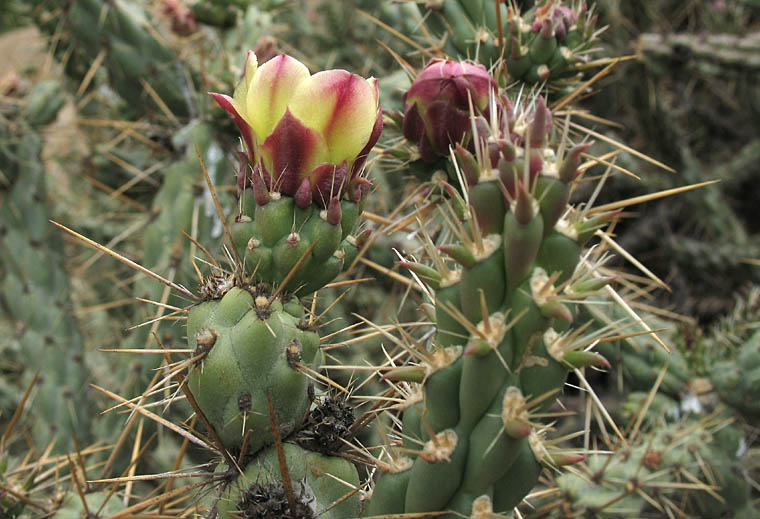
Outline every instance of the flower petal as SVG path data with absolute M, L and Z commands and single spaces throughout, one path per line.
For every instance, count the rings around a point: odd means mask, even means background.
M 320 207 L 326 207 L 328 202 L 335 196 L 339 196 L 345 191 L 348 181 L 348 168 L 345 161 L 339 165 L 329 164 L 320 164 L 310 172 L 312 190 L 314 199 Z
M 366 161 L 371 150 L 378 141 L 383 129 L 383 117 L 382 108 L 378 107 L 376 120 L 369 139 L 363 149 L 361 150 L 351 168 L 351 176 L 352 178 L 360 172 Z
M 328 149 L 322 137 L 314 130 L 305 126 L 287 110 L 286 110 L 273 132 L 266 139 L 260 147 L 260 152 L 267 171 L 271 174 L 274 184 L 274 189 L 289 196 L 295 195 L 303 179 L 313 170 L 316 165 L 326 161 L 328 154 Z
M 242 77 L 236 86 L 233 94 L 233 98 L 236 104 L 240 116 L 247 120 L 248 118 L 246 106 L 247 104 L 247 92 L 252 79 L 258 67 L 258 62 L 256 54 L 249 50 L 246 59 L 244 66 L 244 72 Z
M 255 154 L 252 129 L 246 119 L 242 116 L 241 109 L 236 101 L 232 98 L 226 95 L 217 93 L 209 93 L 215 100 L 228 114 L 233 120 L 240 132 L 246 146 L 251 163 L 255 163 Z
M 248 86 L 245 109 L 249 121 L 260 141 L 265 140 L 272 132 L 280 119 L 284 114 L 292 97 L 301 83 L 309 78 L 309 72 L 305 65 L 296 59 L 286 55 L 279 55 L 265 63 L 256 70 Z
M 292 114 L 307 126 L 314 129 L 323 135 L 330 150 L 329 161 L 334 164 L 339 164 L 344 160 L 353 161 L 366 145 L 375 125 L 378 106 L 378 98 L 375 83 L 343 70 L 330 70 L 315 74 L 301 84 L 289 105 Z

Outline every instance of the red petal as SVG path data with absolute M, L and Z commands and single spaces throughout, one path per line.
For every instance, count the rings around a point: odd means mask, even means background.
M 419 144 L 420 140 L 425 137 L 425 131 L 424 122 L 420 115 L 417 107 L 417 103 L 412 103 L 405 106 L 403 124 L 403 134 L 406 139 L 414 143 Z
M 354 162 L 351 169 L 351 178 L 357 175 L 361 170 L 371 150 L 378 140 L 383 130 L 383 117 L 382 108 L 379 106 L 376 120 L 371 134 L 369 140 Z
M 226 95 L 217 93 L 210 93 L 210 94 L 220 106 L 223 110 L 224 109 L 233 120 L 239 130 L 247 148 L 251 163 L 254 163 L 256 159 L 254 152 L 252 128 L 238 112 L 234 105 L 232 98 Z
M 313 196 L 316 203 L 321 207 L 326 207 L 328 201 L 335 196 L 340 196 L 342 192 L 346 189 L 348 182 L 348 169 L 345 161 L 338 166 L 331 164 L 321 164 L 315 168 L 309 175 L 311 179 Z
M 326 155 L 326 146 L 323 139 L 317 132 L 305 126 L 287 110 L 271 134 L 261 146 L 261 152 L 267 164 L 269 171 L 273 178 L 276 191 L 291 196 L 295 195 L 304 178 Z

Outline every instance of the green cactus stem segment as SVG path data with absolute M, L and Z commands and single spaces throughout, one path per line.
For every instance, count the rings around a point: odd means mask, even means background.
M 424 382 L 425 396 L 425 411 L 422 418 L 434 432 L 455 426 L 459 420 L 459 409 L 457 404 L 459 400 L 459 386 L 463 362 L 461 345 L 437 350 L 433 354 L 433 363 L 429 365 L 430 374 Z
M 497 178 L 496 180 L 485 182 L 481 182 L 473 186 L 469 189 L 468 196 L 470 204 L 477 218 L 479 228 L 484 235 L 497 234 L 502 234 L 504 222 L 504 216 L 506 212 L 506 207 L 501 185 L 501 181 Z
M 448 276 L 442 278 L 440 289 L 436 291 L 435 312 L 435 319 L 437 332 L 436 341 L 439 347 L 445 347 L 464 344 L 467 340 L 469 333 L 460 321 L 456 318 L 454 311 L 461 308 L 460 282 L 462 270 L 458 270 L 448 271 Z
M 521 222 L 515 211 L 510 211 L 505 215 L 503 236 L 504 246 L 504 267 L 506 275 L 508 289 L 512 290 L 521 284 L 530 273 L 542 242 L 544 227 L 541 213 L 534 213 L 534 216 Z
M 519 453 L 518 443 L 526 440 L 514 438 L 509 434 L 505 434 L 504 425 L 499 416 L 492 416 L 491 413 L 486 413 L 469 435 L 469 448 L 461 485 L 458 491 L 470 494 L 478 495 L 483 493 L 497 480 L 504 474 Z M 501 403 L 497 397 L 490 409 L 498 413 Z
M 226 448 L 234 450 L 240 447 L 247 430 L 253 430 L 248 450 L 252 454 L 273 440 L 265 396 L 268 391 L 272 398 L 280 427 L 286 434 L 295 430 L 305 418 L 310 402 L 308 395 L 309 378 L 301 371 L 300 365 L 313 369 L 319 360 L 319 338 L 315 333 L 301 329 L 299 318 L 286 311 L 279 299 L 270 302 L 266 294 L 257 294 L 235 287 L 218 300 L 208 301 L 191 308 L 188 317 L 187 329 L 191 347 L 206 354 L 188 376 L 189 388 Z
M 492 234 L 481 239 L 482 248 L 470 248 L 475 262 L 463 269 L 460 286 L 461 296 L 461 309 L 465 317 L 473 323 L 478 322 L 482 319 L 481 301 L 484 297 L 488 312 L 496 312 L 503 302 L 505 291 L 505 285 L 503 265 L 503 255 L 501 245 L 501 236 L 497 234 Z
M 542 268 L 550 275 L 556 275 L 555 283 L 560 284 L 564 283 L 570 279 L 573 275 L 580 259 L 581 249 L 578 242 L 560 232 L 553 231 L 549 233 L 544 239 L 538 252 L 536 260 L 536 264 Z
M 519 452 L 514 462 L 503 476 L 493 484 L 494 493 L 493 504 L 493 510 L 499 513 L 507 513 L 517 506 L 536 484 L 543 469 L 542 465 L 538 462 L 531 446 L 531 442 L 520 442 Z
M 405 500 L 413 463 L 412 459 L 405 457 L 398 457 L 390 463 L 383 464 L 381 468 L 385 473 L 378 481 L 373 490 L 371 499 L 365 513 L 365 517 L 399 514 L 403 514 L 405 507 Z
M 406 495 L 405 508 L 405 513 L 427 512 L 443 510 L 459 486 L 467 456 L 467 443 L 455 429 L 448 429 L 440 432 L 426 444 L 422 452 L 415 461 L 411 470 L 409 484 Z
M 241 201 L 242 211 L 231 224 L 233 242 L 245 266 L 246 271 L 254 280 L 278 285 L 285 281 L 295 268 L 295 274 L 288 280 L 287 290 L 304 296 L 326 285 L 340 273 L 348 257 L 353 257 L 357 240 L 351 236 L 358 223 L 359 208 L 352 202 L 333 198 L 326 209 L 321 209 L 313 204 L 305 208 L 298 208 L 293 199 L 276 192 L 268 193 L 269 200 L 263 206 L 246 190 Z
M 565 211 L 570 197 L 570 187 L 562 181 L 542 176 L 537 179 L 536 196 L 539 202 L 544 226 L 544 236 L 552 231 L 562 215 Z
M 492 400 L 503 386 L 509 373 L 509 367 L 506 363 L 505 357 L 509 357 L 511 362 L 512 339 L 508 332 L 510 327 L 504 314 L 498 312 L 489 316 L 488 321 L 479 323 L 477 329 L 480 333 L 472 336 L 465 350 L 459 392 L 459 399 L 460 417 L 459 426 L 465 430 L 470 431 L 488 408 Z M 483 352 L 475 351 L 484 348 Z

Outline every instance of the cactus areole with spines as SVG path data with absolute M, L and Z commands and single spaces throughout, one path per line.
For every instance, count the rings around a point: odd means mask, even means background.
M 234 244 L 247 272 L 254 275 L 256 280 L 278 285 L 288 279 L 288 290 L 302 296 L 321 288 L 339 274 L 344 265 L 351 264 L 362 241 L 353 235 L 357 228 L 362 198 L 371 185 L 363 170 L 369 153 L 379 138 L 383 124 L 375 78 L 365 79 L 344 70 L 330 70 L 311 75 L 305 65 L 290 56 L 280 55 L 259 66 L 255 54 L 249 51 L 244 74 L 232 97 L 217 93 L 211 94 L 238 126 L 245 148 L 238 176 L 240 211 L 231 224 Z

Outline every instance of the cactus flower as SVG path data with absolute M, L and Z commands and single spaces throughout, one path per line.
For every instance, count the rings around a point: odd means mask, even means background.
M 447 60 L 435 59 L 422 70 L 404 96 L 404 112 L 403 133 L 408 140 L 417 144 L 421 157 L 427 161 L 434 161 L 439 156 L 449 156 L 449 146 L 461 143 L 467 139 L 471 132 L 470 107 L 477 113 L 488 119 L 487 108 L 490 96 L 496 91 L 497 85 L 494 79 L 483 66 Z
M 269 190 L 293 197 L 299 207 L 306 207 L 313 201 L 324 208 L 333 197 L 347 193 L 353 201 L 358 201 L 370 183 L 360 174 L 369 152 L 377 141 L 382 130 L 382 117 L 375 78 L 366 79 L 343 70 L 328 70 L 311 75 L 303 63 L 287 55 L 280 55 L 259 66 L 255 54 L 249 50 L 243 78 L 235 90 L 233 97 L 215 93 L 211 94 L 235 122 L 245 143 L 249 167 L 242 168 L 237 183 L 240 189 L 253 185 L 252 174 L 263 180 Z

